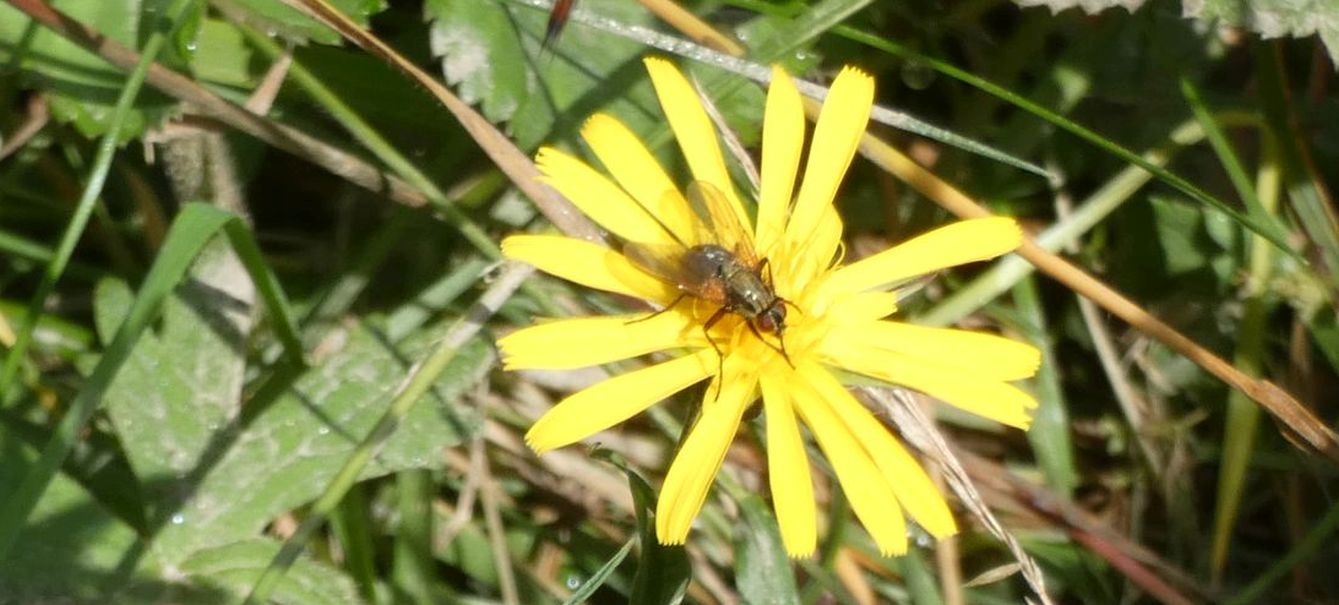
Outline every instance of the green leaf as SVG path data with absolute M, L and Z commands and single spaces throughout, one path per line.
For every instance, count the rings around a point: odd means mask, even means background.
M 192 262 L 213 236 L 220 231 L 226 232 L 265 301 L 290 361 L 301 356 L 301 349 L 286 298 L 264 262 L 250 233 L 235 215 L 204 204 L 187 204 L 173 223 L 126 317 L 95 367 L 68 404 L 39 458 L 8 493 L 0 506 L 0 557 L 10 551 L 28 519 L 97 410 L 108 388 L 160 311 L 165 299 L 181 281 Z
M 800 601 L 791 566 L 775 520 L 766 502 L 758 494 L 749 493 L 737 499 L 744 523 L 737 525 L 734 537 L 735 555 L 735 571 L 738 589 L 743 602 L 752 605 L 799 605 Z
M 487 0 L 431 0 L 424 5 L 426 16 L 433 21 L 431 40 L 433 54 L 440 57 L 446 81 L 457 87 L 458 94 L 466 103 L 479 105 L 485 117 L 494 122 L 503 122 L 511 119 L 526 97 L 532 93 L 532 79 L 528 71 L 515 68 L 527 62 L 520 31 L 508 8 L 499 3 Z
M 298 42 L 309 40 L 324 44 L 339 44 L 342 40 L 338 33 L 279 0 L 227 0 L 216 4 L 226 15 L 245 22 L 258 23 L 271 35 L 278 34 Z M 387 5 L 385 0 L 327 0 L 331 6 L 349 17 L 361 27 L 367 27 L 369 18 L 385 9 Z
M 1266 39 L 1285 37 L 1304 37 L 1317 34 L 1327 50 L 1332 64 L 1339 65 L 1339 5 L 1332 0 L 1201 0 L 1183 3 L 1185 16 L 1246 28 L 1259 34 Z
M 177 571 L 191 581 L 197 594 L 202 593 L 207 597 L 227 595 L 214 602 L 230 603 L 245 592 L 281 546 L 275 540 L 255 538 L 236 542 L 196 553 L 181 563 Z M 338 605 L 362 603 L 352 581 L 339 570 L 303 557 L 296 562 L 276 589 L 271 602 L 300 605 Z M 182 598 L 178 595 L 172 595 L 177 602 L 201 603 L 204 599 Z M 136 586 L 134 592 L 139 593 L 145 592 L 142 586 Z
M 245 90 L 249 90 L 255 86 L 257 79 L 251 68 L 254 55 L 253 49 L 249 46 L 235 25 L 216 19 L 203 19 L 196 39 L 192 65 L 196 78 L 202 81 Z
M 117 564 L 135 547 L 138 533 L 105 510 L 80 485 L 64 475 L 56 475 L 29 518 L 29 525 L 20 535 L 9 556 L 0 558 L 0 600 L 9 603 L 65 602 L 72 600 L 91 603 L 102 601 L 104 587 L 116 577 Z M 13 486 L 26 474 L 37 453 L 5 430 L 0 432 L 0 485 Z
M 1153 211 L 1154 225 L 1162 250 L 1167 272 L 1172 276 L 1200 269 L 1205 266 L 1217 247 L 1209 237 L 1204 224 L 1204 215 L 1200 208 L 1184 203 L 1177 199 L 1154 194 L 1149 200 Z
M 590 115 L 598 111 L 612 112 L 637 132 L 644 133 L 662 121 L 655 97 L 639 60 L 644 51 L 640 44 L 620 37 L 575 26 L 563 36 L 558 46 L 542 54 L 539 48 L 547 18 L 545 12 L 499 0 L 425 0 L 425 16 L 432 21 L 432 52 L 442 58 L 444 75 L 466 102 L 479 105 L 489 120 L 509 124 L 510 133 L 522 149 L 533 149 L 541 143 L 569 135 Z M 581 8 L 630 25 L 650 25 L 654 19 L 640 5 L 622 0 L 584 0 Z
M 1339 5 L 1331 0 L 1198 0 L 1183 3 L 1183 16 L 1213 23 L 1243 28 L 1256 32 L 1266 39 L 1285 37 L 1304 37 L 1317 34 L 1327 49 L 1332 63 L 1339 66 Z M 1078 7 L 1088 14 L 1096 14 L 1111 8 L 1121 7 L 1132 13 L 1144 4 L 1144 0 L 1014 0 L 1022 7 L 1045 6 L 1056 12 Z
M 420 358 L 430 343 L 431 330 L 409 340 L 403 348 L 391 349 L 375 327 L 361 324 L 331 333 L 324 345 L 337 348 L 324 362 L 295 379 L 293 386 L 274 396 L 263 392 L 247 402 L 248 409 L 262 410 L 238 435 L 234 426 L 220 426 L 210 437 L 214 459 L 207 459 L 194 472 L 202 476 L 188 502 L 183 502 L 155 543 L 156 552 L 166 561 L 177 561 L 198 550 L 235 541 L 256 534 L 278 514 L 316 499 L 363 436 L 373 427 L 408 370 L 406 360 Z M 479 419 L 458 400 L 491 366 L 492 350 L 479 339 L 463 348 L 439 381 L 429 405 L 416 405 L 361 476 L 368 479 L 403 469 L 440 467 L 445 461 L 433 453 L 469 438 L 479 430 Z M 181 401 L 182 406 L 200 405 Z
M 0 63 L 9 63 L 17 54 L 24 84 L 47 91 L 53 116 L 60 121 L 71 123 L 86 136 L 92 138 L 105 134 L 109 128 L 115 102 L 126 78 L 125 72 L 48 29 L 34 25 L 26 15 L 6 4 L 0 4 Z M 52 4 L 79 22 L 92 25 L 109 38 L 133 48 L 139 48 L 142 40 L 156 25 L 141 20 L 141 4 L 139 0 L 62 0 Z M 159 124 L 175 110 L 176 102 L 147 88 L 138 97 L 131 112 L 118 133 L 118 140 L 123 142 L 139 136 L 148 127 Z M 181 31 L 194 31 L 197 26 L 184 22 Z M 198 13 L 193 20 L 188 16 L 185 21 L 198 21 Z

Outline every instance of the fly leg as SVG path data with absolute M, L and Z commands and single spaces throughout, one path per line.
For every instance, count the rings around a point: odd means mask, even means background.
M 671 310 L 679 304 L 682 300 L 689 295 L 686 293 L 681 293 L 671 304 L 659 310 L 652 312 L 645 316 L 630 320 L 624 323 L 627 325 L 638 323 L 652 319 L 666 312 Z
M 730 311 L 730 307 L 726 306 L 722 306 L 715 312 L 708 319 L 703 325 L 703 334 L 718 355 L 718 372 L 716 381 L 717 385 L 716 395 L 713 397 L 713 401 L 718 400 L 722 388 L 724 355 L 719 346 L 710 334 L 710 329 L 724 317 L 726 313 Z
M 788 354 L 785 348 L 784 338 L 778 334 L 777 338 L 780 345 L 774 345 L 765 339 L 760 331 L 756 326 L 753 320 L 746 322 L 750 330 L 758 339 L 766 344 L 771 348 L 781 354 L 788 364 L 793 368 L 795 367 Z

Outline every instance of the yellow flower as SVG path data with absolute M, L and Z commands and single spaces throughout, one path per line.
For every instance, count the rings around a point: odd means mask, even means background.
M 728 313 L 706 336 L 703 323 L 719 308 L 695 297 L 674 305 L 681 291 L 649 273 L 618 251 L 577 239 L 543 235 L 509 236 L 502 245 L 505 256 L 531 263 L 545 272 L 589 287 L 649 300 L 667 312 L 556 320 L 517 331 L 499 341 L 506 369 L 568 369 L 602 364 L 656 352 L 666 352 L 672 359 L 608 379 L 565 398 L 537 421 L 525 438 L 538 454 L 568 445 L 615 425 L 695 383 L 711 378 L 697 421 L 671 465 L 661 490 L 656 513 L 657 538 L 664 544 L 683 544 L 747 408 L 761 395 L 764 407 L 770 486 L 784 544 L 790 556 L 812 555 L 817 541 L 816 503 L 799 421 L 807 425 L 830 464 L 853 509 L 884 555 L 904 553 L 908 545 L 903 510 L 930 534 L 941 538 L 957 531 L 951 512 L 931 480 L 893 435 L 848 392 L 831 370 L 835 368 L 919 390 L 964 410 L 1025 429 L 1036 400 L 1008 382 L 1033 376 L 1041 358 L 1034 347 L 989 334 L 915 326 L 883 319 L 896 311 L 896 295 L 887 288 L 924 273 L 1005 254 L 1020 245 L 1021 233 L 1013 219 L 991 218 L 961 221 L 846 266 L 837 260 L 843 226 L 832 202 L 867 123 L 873 100 L 873 79 L 849 66 L 838 75 L 820 113 L 799 192 L 793 195 L 806 131 L 801 99 L 792 79 L 775 67 L 766 103 L 757 221 L 751 220 L 729 175 L 714 128 L 691 85 L 671 63 L 653 58 L 645 61 L 662 107 L 694 178 L 721 191 L 744 226 L 752 225 L 753 247 L 768 261 L 767 280 L 787 305 L 783 357 L 771 333 L 764 342 L 739 313 Z M 580 133 L 613 179 L 558 149 L 541 148 L 536 159 L 546 181 L 620 241 L 656 246 L 692 240 L 697 218 L 681 191 L 635 135 L 615 118 L 602 114 L 591 117 Z

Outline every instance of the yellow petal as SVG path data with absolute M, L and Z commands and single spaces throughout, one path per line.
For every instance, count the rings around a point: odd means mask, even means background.
M 525 435 L 526 443 L 538 454 L 574 443 L 626 420 L 665 398 L 701 380 L 716 371 L 716 356 L 712 350 L 704 350 L 697 353 L 614 377 L 573 394 L 557 404 L 540 418 Z
M 806 129 L 801 97 L 792 79 L 781 66 L 774 64 L 765 109 L 762 145 L 762 161 L 757 230 L 757 250 L 765 255 L 770 254 L 771 248 L 784 230 L 804 143 Z
M 568 237 L 544 235 L 519 235 L 506 237 L 500 245 L 505 258 L 526 262 L 546 273 L 595 289 L 622 294 L 667 305 L 680 294 L 676 287 L 647 274 L 621 254 L 601 245 Z
M 867 530 L 882 554 L 887 556 L 905 553 L 907 548 L 906 526 L 893 487 L 879 470 L 871 458 L 833 411 L 830 403 L 811 386 L 802 381 L 796 381 L 789 389 L 802 420 L 809 426 L 825 455 L 828 459 L 853 510 Z
M 809 239 L 819 225 L 826 209 L 832 206 L 837 190 L 856 151 L 859 142 L 865 130 L 873 103 L 874 81 L 869 75 L 853 67 L 845 67 L 835 80 L 820 112 L 799 193 L 785 235 L 791 242 L 803 242 Z
M 620 121 L 608 114 L 598 113 L 587 120 L 581 132 L 583 138 L 618 183 L 642 206 L 674 233 L 687 242 L 693 232 L 694 220 L 692 212 L 676 186 L 656 159 L 631 130 Z
M 835 208 L 829 206 L 820 216 L 817 226 L 804 242 L 800 244 L 798 251 L 799 262 L 794 265 L 795 279 L 801 283 L 807 284 L 824 271 L 832 267 L 835 254 L 839 247 L 843 230 L 843 224 Z
M 601 226 L 625 241 L 671 245 L 674 241 L 661 224 L 617 185 L 582 161 L 554 148 L 542 147 L 537 154 L 535 163 L 543 175 L 543 180 L 568 198 L 585 214 Z
M 748 226 L 752 223 L 740 201 L 726 167 L 714 127 L 699 98 L 695 89 L 681 72 L 670 62 L 660 58 L 649 57 L 644 60 L 663 110 L 695 179 L 704 181 L 714 186 L 724 194 L 737 214 L 741 225 Z
M 633 315 L 586 317 L 545 322 L 514 332 L 496 341 L 503 357 L 504 369 L 572 369 L 608 363 L 649 353 L 689 345 L 684 333 L 698 326 L 690 317 L 673 310 Z
M 1026 429 L 1031 423 L 1030 411 L 1037 406 L 1036 400 L 1024 391 L 1007 383 L 981 378 L 972 372 L 924 363 L 912 356 L 899 356 L 875 349 L 851 346 L 849 342 L 833 339 L 823 341 L 822 354 L 831 365 L 920 391 L 969 412 L 1015 427 Z
M 831 317 L 832 323 L 837 325 L 860 324 L 884 318 L 896 312 L 898 298 L 896 294 L 892 292 L 873 291 L 875 292 L 859 292 L 851 294 L 844 294 L 836 298 L 827 312 Z
M 701 416 L 690 432 L 672 463 L 661 490 L 657 505 L 656 518 L 657 539 L 663 544 L 675 545 L 684 543 L 693 521 L 701 507 L 733 439 L 743 413 L 756 395 L 757 376 L 739 363 L 727 363 L 723 376 L 709 386 L 703 402 Z
M 801 373 L 809 383 L 831 406 L 846 427 L 857 439 L 893 488 L 899 503 L 918 524 L 937 539 L 956 533 L 957 527 L 951 512 L 939 490 L 917 462 L 883 425 L 861 404 L 847 390 L 828 370 L 815 365 L 801 366 Z
M 1040 366 L 1041 352 L 1030 345 L 992 334 L 962 330 L 918 326 L 899 322 L 885 321 L 873 321 L 843 325 L 834 329 L 829 338 L 843 339 L 852 346 L 888 352 L 884 364 L 901 364 L 907 360 L 941 367 L 946 371 L 958 371 L 975 379 L 1010 381 L 1032 377 Z M 834 343 L 834 347 L 847 345 Z
M 1016 222 L 1009 217 L 992 217 L 960 221 L 931 231 L 884 251 L 840 268 L 826 286 L 843 291 L 861 291 L 884 287 L 921 275 L 957 265 L 993 258 L 1014 250 L 1021 244 L 1022 233 Z
M 791 557 L 809 557 L 815 552 L 817 539 L 817 515 L 809 464 L 802 438 L 784 381 L 790 374 L 782 377 L 766 372 L 759 378 L 765 409 L 767 443 L 768 473 L 775 512 L 784 546 Z

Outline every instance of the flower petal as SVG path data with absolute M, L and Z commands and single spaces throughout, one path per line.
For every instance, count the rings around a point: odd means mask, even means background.
M 684 336 L 689 329 L 697 327 L 690 317 L 676 311 L 632 315 L 585 317 L 544 322 L 512 333 L 496 341 L 503 355 L 504 369 L 572 369 L 602 364 L 678 347 L 688 346 L 690 342 Z
M 883 363 L 891 365 L 902 363 L 909 358 L 923 364 L 938 366 L 947 371 L 960 371 L 965 375 L 978 379 L 1001 381 L 1012 381 L 1035 376 L 1041 360 L 1041 351 L 1030 345 L 992 334 L 962 330 L 927 327 L 892 321 L 873 321 L 844 325 L 834 329 L 829 338 L 844 339 L 854 347 L 877 350 L 888 353 Z
M 637 267 L 623 255 L 599 244 L 567 237 L 547 235 L 518 235 L 505 238 L 500 245 L 505 258 L 527 262 L 545 273 L 592 288 L 626 295 L 667 305 L 680 294 L 676 287 L 648 274 Z
M 850 342 L 830 339 L 823 342 L 822 354 L 830 364 L 854 372 L 920 391 L 964 410 L 1025 430 L 1031 423 L 1030 411 L 1037 406 L 1036 399 L 1015 386 L 999 381 L 980 378 L 973 372 L 925 363 L 914 357 L 897 355 L 875 349 L 850 346 Z
M 626 420 L 665 398 L 711 375 L 716 369 L 716 356 L 712 350 L 703 350 L 696 353 L 611 378 L 568 396 L 543 415 L 526 433 L 525 442 L 538 454 L 574 443 Z
M 831 406 L 846 427 L 857 439 L 893 488 L 899 503 L 920 526 L 936 538 L 942 538 L 956 533 L 957 527 L 951 512 L 940 491 L 918 463 L 871 412 L 855 399 L 847 390 L 827 369 L 814 365 L 807 365 L 799 368 L 805 379 Z
M 809 463 L 785 381 L 792 377 L 792 373 L 786 372 L 783 376 L 773 373 L 765 373 L 760 376 L 760 384 L 765 408 L 768 468 L 773 503 L 782 539 L 788 554 L 792 557 L 809 557 L 815 552 L 817 538 L 817 514 Z
M 836 299 L 826 311 L 834 324 L 841 325 L 863 323 L 881 319 L 890 315 L 897 311 L 898 297 L 896 293 L 876 291 L 870 292 L 844 293 Z
M 692 236 L 695 221 L 693 214 L 677 187 L 656 159 L 632 131 L 619 120 L 607 114 L 597 113 L 589 118 L 581 130 L 582 137 L 618 183 L 644 208 L 674 233 L 686 241 Z
M 883 555 L 888 556 L 906 553 L 907 547 L 906 527 L 893 487 L 835 413 L 827 400 L 804 381 L 797 381 L 790 390 L 800 416 L 810 428 L 831 465 L 851 506 Z
M 543 175 L 542 180 L 552 186 L 569 199 L 585 214 L 601 226 L 625 241 L 653 244 L 673 244 L 674 240 L 660 223 L 616 184 L 584 162 L 552 147 L 542 147 L 536 155 L 536 165 Z
M 843 291 L 863 291 L 887 286 L 921 275 L 957 265 L 993 258 L 1017 249 L 1022 240 L 1021 230 L 1013 219 L 1006 217 L 991 217 L 959 221 L 926 233 L 889 249 L 838 269 L 826 286 Z
M 749 226 L 751 222 L 737 194 L 723 158 L 716 131 L 698 96 L 696 90 L 674 64 L 661 58 L 647 57 L 644 61 L 666 117 L 695 179 L 707 182 L 723 193 L 734 209 L 742 225 Z
M 808 241 L 833 201 L 866 127 L 873 103 L 874 87 L 873 78 L 856 68 L 846 66 L 836 78 L 824 103 L 816 125 L 802 184 L 785 235 L 787 240 L 797 243 Z
M 728 360 L 723 374 L 709 386 L 702 405 L 702 413 L 672 463 L 661 490 L 656 511 L 657 538 L 662 544 L 675 545 L 684 543 L 693 521 L 703 504 L 737 429 L 743 414 L 756 395 L 757 375 L 742 365 L 737 357 Z
M 792 79 L 780 65 L 774 65 L 765 108 L 763 132 L 761 180 L 759 198 L 757 234 L 757 250 L 765 256 L 784 231 L 805 138 L 806 127 L 801 97 Z

